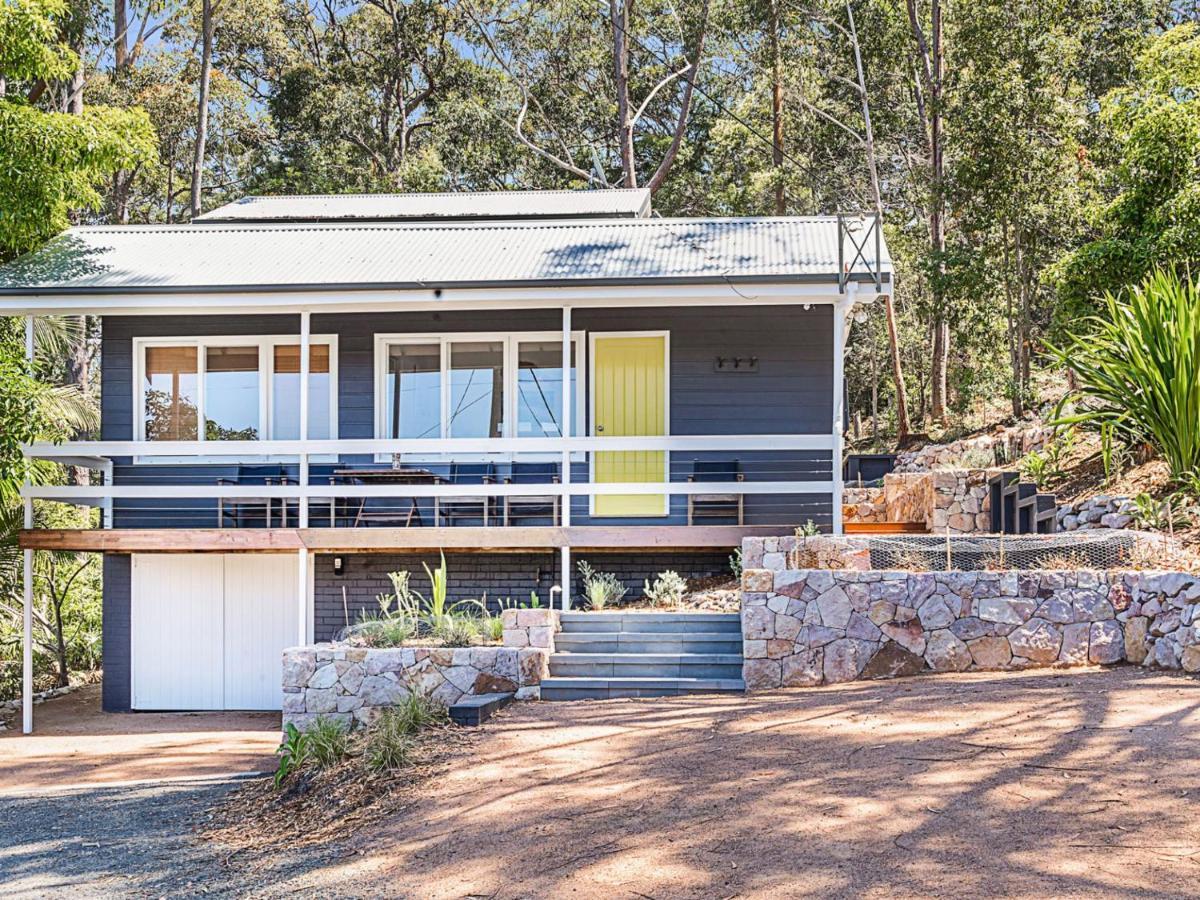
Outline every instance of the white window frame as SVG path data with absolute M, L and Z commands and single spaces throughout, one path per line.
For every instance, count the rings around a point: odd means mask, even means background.
M 522 440 L 516 433 L 518 406 L 518 344 L 524 342 L 548 342 L 562 344 L 562 331 L 510 332 L 376 333 L 375 338 L 375 384 L 374 388 L 375 434 L 376 439 L 387 439 L 388 412 L 386 408 L 388 351 L 390 347 L 405 344 L 439 345 L 440 358 L 440 418 L 438 438 L 448 439 L 450 398 L 450 345 L 454 343 L 499 342 L 503 344 L 503 372 L 504 409 L 500 440 L 510 439 Z M 584 377 L 586 370 L 584 331 L 571 331 L 576 374 L 574 391 L 575 425 L 581 431 L 585 425 L 586 399 Z M 475 455 L 453 454 L 456 460 L 495 458 L 495 454 Z M 522 454 L 522 459 L 558 459 L 558 454 Z M 391 454 L 378 454 L 378 461 L 391 460 Z
M 272 440 L 273 406 L 274 347 L 281 345 L 300 345 L 299 334 L 267 335 L 148 337 L 133 339 L 134 369 L 133 400 L 135 441 L 145 441 L 145 399 L 144 390 L 146 349 L 154 347 L 194 347 L 197 351 L 197 407 L 198 417 L 197 440 L 204 441 L 206 352 L 207 347 L 259 347 L 259 406 L 260 440 Z M 338 343 L 336 334 L 310 335 L 309 346 L 329 345 L 330 405 L 329 440 L 338 437 Z M 266 461 L 286 461 L 296 457 L 262 456 L 240 457 L 227 455 L 199 456 L 156 455 L 136 457 L 135 463 L 168 463 L 177 464 L 185 462 L 235 463 L 241 460 Z M 337 457 L 313 455 L 312 461 L 331 460 Z

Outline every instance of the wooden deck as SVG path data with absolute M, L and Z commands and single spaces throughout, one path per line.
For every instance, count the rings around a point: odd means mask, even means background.
M 776 536 L 793 532 L 789 526 L 579 526 L 569 527 L 358 528 L 260 529 L 23 529 L 19 539 L 21 549 L 127 553 L 168 552 L 242 552 L 265 553 L 293 552 L 303 549 L 316 553 L 360 553 L 394 551 L 521 552 L 569 547 L 581 551 L 599 551 L 673 549 L 680 550 L 733 550 L 748 536 Z

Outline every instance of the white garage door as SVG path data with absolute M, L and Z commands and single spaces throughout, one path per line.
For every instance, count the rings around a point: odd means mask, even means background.
M 295 558 L 289 555 L 213 554 L 134 554 L 132 560 L 131 630 L 132 708 L 146 710 L 280 709 L 281 703 L 281 650 L 296 643 L 298 623 Z

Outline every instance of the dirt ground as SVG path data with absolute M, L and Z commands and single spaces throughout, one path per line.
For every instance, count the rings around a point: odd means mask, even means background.
M 343 843 L 314 847 L 279 846 L 256 857 L 198 838 L 195 827 L 230 788 L 228 783 L 161 784 L 0 797 L 0 896 L 167 896 L 495 898 L 554 897 L 652 898 L 899 897 L 1200 897 L 1200 678 L 1127 669 L 924 677 L 765 694 L 515 705 L 487 725 L 445 772 L 416 790 L 413 804 L 392 817 L 360 828 Z
M 274 770 L 280 731 L 279 713 L 102 713 L 99 683 L 35 707 L 35 733 L 22 736 L 19 717 L 0 737 L 0 796 L 75 785 L 95 785 L 192 777 L 198 779 L 242 773 Z
M 1198 897 L 1200 885 L 1200 679 L 1123 668 L 1050 674 L 938 676 L 759 695 L 519 705 L 493 726 L 472 755 L 436 782 L 412 810 L 357 837 L 350 860 L 281 882 L 267 892 L 420 897 L 894 897 Z

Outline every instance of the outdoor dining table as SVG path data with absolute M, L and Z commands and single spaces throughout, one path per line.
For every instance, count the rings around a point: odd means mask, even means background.
M 438 483 L 438 476 L 427 469 L 413 468 L 335 469 L 332 474 L 335 483 L 391 484 L 398 485 L 421 485 Z M 408 496 L 409 508 L 405 515 L 396 511 L 386 510 L 373 512 L 366 509 L 367 497 L 359 497 L 353 527 L 358 527 L 363 521 L 403 521 L 404 527 L 411 527 L 414 517 L 419 524 L 423 524 L 417 496 Z M 438 498 L 434 497 L 434 523 L 438 517 Z M 331 504 L 331 526 L 334 522 L 335 514 Z

